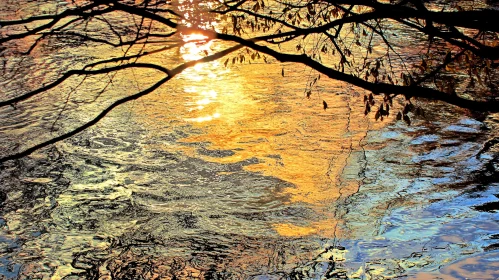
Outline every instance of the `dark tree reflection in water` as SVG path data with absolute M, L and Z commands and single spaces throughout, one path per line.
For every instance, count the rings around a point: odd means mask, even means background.
M 498 191 L 497 114 L 474 113 L 445 104 L 421 100 L 411 101 L 425 113 L 410 113 L 412 125 L 396 121 L 396 113 L 375 122 L 375 114 L 365 115 L 364 91 L 343 82 L 328 79 L 314 80 L 317 74 L 301 64 L 278 61 L 240 48 L 226 57 L 187 68 L 152 93 L 118 107 L 93 126 L 65 140 L 0 165 L 0 275 L 7 279 L 388 279 L 398 278 L 493 279 L 499 277 L 498 244 Z M 191 32 L 193 27 L 221 31 L 232 26 L 231 19 L 205 11 L 217 7 L 212 3 L 192 1 L 173 1 L 172 10 L 183 17 L 184 30 L 166 36 L 163 28 L 133 14 L 96 15 L 94 21 L 87 22 L 85 37 L 62 34 L 46 40 L 25 55 L 33 41 L 25 39 L 10 43 L 8 51 L 3 49 L 2 101 L 53 82 L 64 70 L 78 69 L 100 60 L 165 48 L 135 62 L 171 68 L 188 61 L 201 59 L 234 46 L 230 41 L 213 40 L 206 34 Z M 73 76 L 37 97 L 0 108 L 0 151 L 3 157 L 79 127 L 118 99 L 148 88 L 162 78 L 161 69 L 129 68 L 87 76 Z M 1 22 L 50 13 L 80 1 L 51 3 L 7 1 L 0 9 Z M 411 33 L 394 25 L 395 42 L 415 52 L 403 59 L 411 61 L 420 54 L 421 41 L 406 42 Z M 135 36 L 134 26 L 142 26 L 153 35 L 144 44 L 118 45 Z M 34 28 L 28 23 L 24 30 L 1 26 L 2 37 Z M 115 46 L 88 40 L 113 38 L 117 34 L 124 34 Z M 392 111 L 403 110 L 407 100 L 394 99 Z

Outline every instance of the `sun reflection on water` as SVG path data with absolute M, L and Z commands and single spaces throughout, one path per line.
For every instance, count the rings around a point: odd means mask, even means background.
M 200 59 L 212 52 L 211 51 L 213 41 L 209 39 L 209 37 L 205 35 L 201 34 L 197 34 L 182 34 L 181 37 L 184 42 L 183 46 L 179 50 L 182 58 L 186 61 L 191 61 Z M 198 64 L 194 66 L 194 70 L 198 71 L 202 69 L 204 64 Z
M 171 84 L 177 94 L 172 95 L 168 92 L 168 106 L 154 106 L 165 113 L 155 115 L 173 117 L 191 131 L 175 144 L 161 147 L 177 152 L 181 150 L 184 155 L 222 164 L 238 163 L 257 158 L 255 163 L 245 166 L 245 170 L 281 179 L 294 185 L 280 190 L 278 196 L 283 198 L 281 203 L 292 205 L 306 205 L 313 210 L 316 216 L 302 221 L 291 219 L 269 222 L 269 226 L 279 236 L 294 237 L 310 236 L 335 237 L 340 231 L 337 226 L 340 222 L 330 210 L 335 201 L 357 191 L 358 185 L 354 182 L 337 182 L 341 180 L 345 165 L 354 160 L 349 151 L 357 150 L 364 133 L 365 122 L 355 118 L 335 118 L 331 122 L 331 112 L 318 110 L 313 102 L 304 98 L 300 91 L 306 80 L 297 69 L 290 71 L 289 78 L 281 78 L 281 64 L 264 64 L 260 61 L 241 63 L 223 67 L 224 58 L 213 62 L 203 63 L 187 69 Z M 230 44 L 211 39 L 209 33 L 193 32 L 187 24 L 181 35 L 183 45 L 177 53 L 181 60 L 188 61 L 200 59 L 230 46 Z M 328 97 L 328 103 L 337 107 L 336 115 L 349 115 L 348 108 L 341 97 Z M 206 150 L 232 151 L 231 155 L 216 157 L 199 153 L 199 143 L 204 143 Z M 338 84 L 331 82 L 328 88 L 341 90 Z M 351 130 L 347 138 L 342 138 L 346 128 Z M 157 120 L 161 124 L 170 120 Z M 161 99 L 160 104 L 166 103 Z
M 185 120 L 191 122 L 208 122 L 220 118 L 220 114 L 215 108 L 213 111 L 209 105 L 217 102 L 218 93 L 213 89 L 199 90 L 198 87 L 190 86 L 184 86 L 184 92 L 193 95 L 194 101 L 190 101 L 185 104 L 189 112 L 196 115 L 203 114 L 200 116 L 183 118 Z M 190 61 L 200 59 L 212 52 L 212 42 L 207 35 L 196 33 L 191 34 L 182 34 L 182 39 L 185 43 L 179 50 L 182 58 L 186 61 Z M 219 62 L 213 62 L 208 64 L 198 64 L 191 69 L 187 69 L 185 77 L 189 80 L 202 83 L 205 79 L 216 80 L 218 76 L 215 72 L 208 70 L 211 68 L 218 67 Z M 211 111 L 207 115 L 205 111 Z

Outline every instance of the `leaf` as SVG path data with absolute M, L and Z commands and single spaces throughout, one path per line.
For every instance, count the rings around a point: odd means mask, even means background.
M 390 83 L 393 84 L 394 84 L 393 80 L 389 74 L 388 76 L 387 76 Z
M 328 107 L 328 105 L 324 99 L 323 102 L 323 107 L 325 111 Z
M 282 68 L 282 73 L 281 73 L 284 78 L 284 68 Z
M 224 63 L 224 67 L 227 67 L 227 65 L 229 61 L 228 57 Z
M 405 86 L 409 86 L 413 83 L 412 76 L 404 74 L 402 74 L 403 81 L 403 85 Z
M 398 121 L 402 119 L 402 113 L 399 111 L 396 117 L 396 118 Z
M 405 115 L 410 112 L 414 110 L 414 108 L 415 108 L 413 104 L 409 103 L 407 103 L 404 108 L 403 110 L 403 114 Z
M 237 17 L 233 15 L 232 18 L 233 27 L 234 33 L 237 29 Z
M 313 92 L 309 91 L 306 93 L 307 98 L 310 99 L 310 97 L 312 93 Z
M 411 125 L 411 121 L 408 115 L 404 115 L 403 118 L 403 119 L 407 124 L 408 125 L 410 126 Z
M 423 116 L 423 117 L 425 116 L 424 111 L 421 107 L 417 107 L 415 111 L 415 114 L 419 116 Z
M 258 12 L 258 11 L 260 8 L 260 6 L 258 2 L 254 5 L 253 10 L 253 12 Z
M 444 63 L 446 64 L 451 62 L 451 57 L 452 59 L 451 52 L 450 50 L 449 50 L 446 55 L 444 59 Z
M 375 115 L 375 119 L 376 121 L 380 118 L 381 114 L 379 110 L 378 110 Z

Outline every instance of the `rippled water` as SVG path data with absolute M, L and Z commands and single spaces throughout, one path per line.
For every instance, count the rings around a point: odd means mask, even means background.
M 70 139 L 18 161 L 7 162 L 1 166 L 0 181 L 1 199 L 0 274 L 6 278 L 33 279 L 322 279 L 381 279 L 388 278 L 431 279 L 437 277 L 448 279 L 493 279 L 499 277 L 499 248 L 497 148 L 482 150 L 484 143 L 497 136 L 498 116 L 478 116 L 439 104 L 426 104 L 426 116 L 414 120 L 412 127 L 389 119 L 381 123 L 363 115 L 363 93 L 345 84 L 323 79 L 310 99 L 305 98 L 304 88 L 309 79 L 310 71 L 299 65 L 257 62 L 224 67 L 222 60 L 191 68 L 150 95 L 120 107 L 92 128 Z M 2 153 L 26 147 L 79 124 L 117 97 L 146 87 L 159 76 L 151 72 L 128 71 L 116 76 L 108 91 L 94 101 L 95 89 L 106 77 L 89 78 L 65 103 L 67 90 L 80 82 L 72 79 L 44 96 L 1 110 L 0 136 Z M 54 67 L 62 58 L 75 57 L 88 50 L 61 48 L 49 62 L 32 55 L 34 60 L 23 63 Z M 189 48 L 150 59 L 170 65 L 195 58 L 198 52 Z M 38 87 L 37 75 L 27 78 L 24 86 Z M 98 54 L 105 58 L 111 51 L 103 47 Z M 60 118 L 53 110 L 67 108 Z M 225 47 L 214 42 L 209 51 Z M 322 111 L 322 100 L 326 100 L 330 108 Z

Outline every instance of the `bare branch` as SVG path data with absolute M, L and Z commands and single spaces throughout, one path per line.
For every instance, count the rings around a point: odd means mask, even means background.
M 96 124 L 115 108 L 121 105 L 144 96 L 154 91 L 177 75 L 181 73 L 186 69 L 194 66 L 198 64 L 216 60 L 224 56 L 240 49 L 244 46 L 238 45 L 194 61 L 187 62 L 171 70 L 166 70 L 167 76 L 163 78 L 151 86 L 144 90 L 124 98 L 117 100 L 105 109 L 94 118 L 86 123 L 71 131 L 50 139 L 39 144 L 33 146 L 23 151 L 0 158 L 0 163 L 10 160 L 17 159 L 27 156 L 36 151 L 43 148 L 69 138 L 87 129 Z
M 74 75 L 92 75 L 103 74 L 117 71 L 129 68 L 145 68 L 158 70 L 166 74 L 169 74 L 169 70 L 163 67 L 156 64 L 146 63 L 134 63 L 132 64 L 125 64 L 112 67 L 105 68 L 94 70 L 86 70 L 82 69 L 78 70 L 71 70 L 67 72 L 62 76 L 55 81 L 36 90 L 29 92 L 8 100 L 4 101 L 0 101 L 0 107 L 2 107 L 14 104 L 18 102 L 26 100 L 32 97 L 45 92 L 57 86 L 69 78 Z

